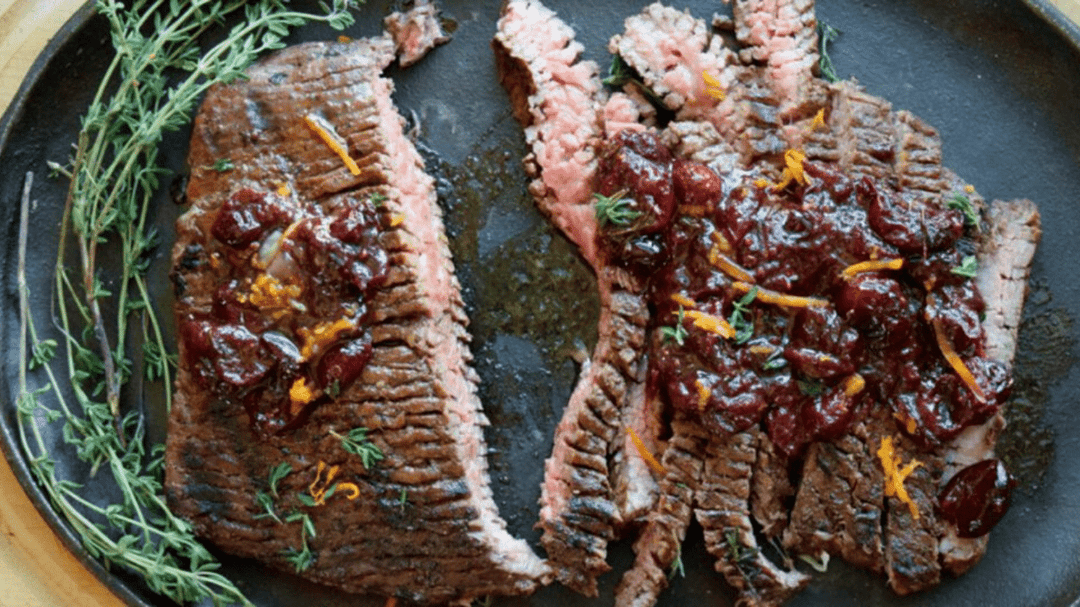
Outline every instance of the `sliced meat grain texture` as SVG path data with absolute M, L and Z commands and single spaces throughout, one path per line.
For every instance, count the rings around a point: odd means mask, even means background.
M 491 496 L 481 426 L 487 423 L 477 397 L 463 308 L 432 183 L 392 104 L 393 83 L 379 74 L 395 58 L 395 41 L 387 36 L 344 43 L 306 43 L 278 52 L 250 68 L 245 79 L 211 89 L 195 120 L 189 159 L 192 172 L 187 192 L 191 207 L 178 221 L 173 276 L 177 294 L 176 316 L 182 334 L 176 396 L 169 420 L 165 488 L 171 509 L 217 547 L 346 591 L 398 597 L 420 604 L 467 603 L 476 596 L 526 594 L 550 580 L 550 570 L 523 541 L 510 536 Z M 299 375 L 279 398 L 290 407 L 303 407 L 287 428 L 273 428 L 259 406 L 275 379 Z M 366 242 L 361 251 L 343 245 L 335 254 L 320 253 L 319 242 Z M 243 384 L 242 397 L 227 399 L 214 392 L 222 383 Z M 222 209 L 237 198 L 266 206 Z M 230 212 L 231 230 L 222 230 L 217 220 Z
M 987 304 L 984 332 L 989 356 L 1007 363 L 1013 358 L 1028 272 L 1039 235 L 1038 209 L 1028 201 L 984 203 L 973 188 L 941 165 L 941 140 L 931 125 L 848 82 L 829 83 L 817 77 L 817 24 L 812 0 L 734 0 L 734 21 L 716 20 L 713 28 L 691 14 L 655 3 L 626 19 L 624 31 L 612 37 L 608 49 L 630 66 L 672 119 L 662 125 L 640 86 L 632 82 L 608 94 L 598 84 L 595 65 L 577 60 L 582 50 L 569 27 L 536 0 L 508 1 L 493 43 L 502 79 L 532 151 L 524 161 L 538 206 L 574 242 L 597 275 L 603 307 L 598 347 L 563 415 L 545 471 L 540 527 L 544 529 L 544 545 L 561 582 L 589 595 L 595 593 L 595 577 L 606 570 L 605 544 L 615 536 L 636 534 L 636 560 L 616 589 L 616 605 L 648 606 L 660 595 L 692 514 L 705 528 L 707 545 L 741 605 L 779 605 L 803 588 L 810 577 L 770 561 L 759 548 L 767 541 L 780 542 L 789 553 L 818 557 L 824 552 L 884 575 L 894 592 L 907 595 L 939 583 L 943 573 L 961 574 L 977 562 L 987 547 L 987 538 L 959 538 L 954 526 L 938 519 L 932 504 L 940 488 L 963 466 L 990 457 L 1004 419 L 999 415 L 962 433 L 953 443 L 929 456 L 901 437 L 895 451 L 903 462 L 917 456 L 923 463 L 906 482 L 921 516 L 915 521 L 907 504 L 885 494 L 884 475 L 877 454 L 883 437 L 897 435 L 895 420 L 886 415 L 870 416 L 837 440 L 812 444 L 801 462 L 790 462 L 757 430 L 725 437 L 709 434 L 696 419 L 678 414 L 667 428 L 657 428 L 664 403 L 637 399 L 633 373 L 620 374 L 628 390 L 605 391 L 597 369 L 630 367 L 630 357 L 612 362 L 611 293 L 640 299 L 640 287 L 614 269 L 596 245 L 597 222 L 589 201 L 597 186 L 597 156 L 621 130 L 654 131 L 675 156 L 705 163 L 721 176 L 752 167 L 779 181 L 786 150 L 801 149 L 808 160 L 829 163 L 856 179 L 864 177 L 894 181 L 919 204 L 942 205 L 957 192 L 965 193 L 980 213 L 977 284 Z M 642 450 L 660 460 L 659 470 L 626 462 L 643 458 Z M 727 46 L 715 27 L 732 27 L 737 46 Z M 638 377 L 647 365 L 644 349 L 625 349 L 626 355 L 637 354 Z M 640 432 L 644 449 L 631 448 L 626 427 Z
M 540 210 L 572 240 L 597 273 L 601 304 L 598 343 L 583 371 L 557 428 L 551 456 L 546 461 L 538 526 L 543 530 L 541 541 L 556 571 L 559 581 L 587 595 L 596 596 L 596 577 L 610 569 L 606 562 L 607 545 L 623 522 L 612 486 L 628 487 L 637 484 L 613 480 L 611 450 L 624 436 L 622 412 L 631 406 L 643 406 L 645 325 L 649 315 L 636 281 L 601 259 L 596 244 L 596 220 L 590 198 L 598 165 L 598 147 L 603 138 L 601 108 L 605 98 L 595 63 L 578 61 L 582 48 L 571 29 L 538 1 L 509 1 L 504 9 L 493 44 L 501 81 L 509 94 L 516 118 L 522 123 L 531 151 L 525 161 L 531 180 L 529 188 Z M 620 467 L 626 473 L 642 471 L 627 465 Z

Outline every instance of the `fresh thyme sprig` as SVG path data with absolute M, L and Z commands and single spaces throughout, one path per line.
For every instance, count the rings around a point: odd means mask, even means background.
M 624 197 L 627 192 L 621 191 L 611 196 L 605 196 L 599 193 L 594 193 L 595 205 L 595 213 L 599 226 L 603 227 L 609 224 L 619 226 L 627 226 L 642 215 L 641 211 L 634 209 L 632 200 Z
M 349 431 L 346 435 L 342 435 L 330 429 L 330 433 L 341 441 L 342 448 L 348 453 L 359 456 L 365 469 L 369 469 L 378 461 L 384 459 L 384 454 L 378 446 L 371 442 L 367 435 L 367 429 L 363 427 L 358 427 Z
M 660 333 L 664 342 L 673 341 L 680 346 L 684 345 L 688 333 L 684 326 L 683 322 L 685 317 L 685 309 L 680 305 L 677 315 L 677 320 L 674 326 L 664 326 L 660 327 Z
M 947 208 L 958 210 L 963 214 L 966 225 L 979 226 L 979 214 L 972 203 L 969 197 L 962 194 L 955 194 L 947 203 Z
M 820 49 L 819 70 L 822 78 L 830 82 L 838 82 L 840 79 L 836 72 L 830 55 L 828 51 L 828 45 L 834 41 L 839 37 L 840 31 L 833 27 L 821 21 L 818 22 L 819 45 Z
M 340 30 L 353 22 L 352 0 L 333 0 L 319 16 L 296 11 L 281 0 L 133 0 L 126 5 L 116 0 L 99 0 L 95 8 L 108 23 L 115 52 L 83 120 L 73 156 L 68 164 L 48 163 L 54 173 L 70 179 L 55 267 L 54 320 L 59 340 L 40 339 L 30 310 L 25 261 L 29 184 L 24 195 L 19 267 L 21 335 L 17 432 L 31 470 L 58 512 L 74 530 L 91 556 L 141 575 L 152 590 L 181 603 L 207 599 L 216 604 L 249 603 L 233 583 L 217 572 L 219 565 L 195 537 L 188 522 L 173 515 L 166 506 L 161 485 L 164 451 L 160 444 L 146 451 L 145 426 L 137 408 L 121 412 L 121 389 L 136 368 L 130 350 L 140 351 L 147 380 L 159 382 L 168 408 L 175 360 L 168 352 L 160 323 L 152 305 L 146 275 L 159 240 L 148 226 L 149 209 L 165 174 L 157 150 L 165 132 L 180 129 L 188 122 L 196 102 L 211 84 L 241 77 L 244 68 L 261 53 L 284 46 L 283 39 L 292 27 L 317 20 Z M 81 484 L 60 476 L 43 424 L 61 422 L 63 439 L 90 468 L 92 475 L 102 468 L 109 470 L 120 498 L 105 506 L 85 496 Z M 240 17 L 220 42 L 203 52 L 197 44 L 204 32 L 220 26 L 232 14 Z M 119 258 L 119 271 L 107 272 L 99 260 Z M 137 327 L 142 349 L 130 348 L 131 327 Z M 44 384 L 31 389 L 29 370 L 36 369 Z
M 754 326 L 753 321 L 744 316 L 752 316 L 749 306 L 755 299 L 759 290 L 757 286 L 753 286 L 742 298 L 733 302 L 733 310 L 727 322 L 736 330 L 735 343 L 740 345 L 745 343 L 753 336 Z

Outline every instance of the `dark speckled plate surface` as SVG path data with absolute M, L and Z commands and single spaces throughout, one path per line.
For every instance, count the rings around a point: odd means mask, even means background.
M 1020 483 L 1012 510 L 994 532 L 986 558 L 969 574 L 916 597 L 895 598 L 881 579 L 835 564 L 790 604 L 797 606 L 1037 607 L 1074 605 L 1080 591 L 1080 408 L 1080 371 L 1075 367 L 1080 297 L 1076 270 L 1080 246 L 1080 55 L 1068 38 L 1018 0 L 819 0 L 818 17 L 843 32 L 831 51 L 840 77 L 856 77 L 869 91 L 913 112 L 941 131 L 946 164 L 990 198 L 1030 197 L 1040 205 L 1045 233 L 1036 259 L 1018 359 L 1010 428 L 1002 446 Z M 597 304 L 591 278 L 568 244 L 533 210 L 519 161 L 526 149 L 495 75 L 489 45 L 501 0 L 444 1 L 445 14 L 456 23 L 455 40 L 405 72 L 394 72 L 399 107 L 419 124 L 431 171 L 436 172 L 459 273 L 473 320 L 474 345 L 483 401 L 494 425 L 487 432 L 495 497 L 513 532 L 536 543 L 535 521 L 543 457 L 577 371 L 570 355 L 592 345 Z M 19 199 L 24 172 L 35 171 L 28 274 L 37 322 L 48 327 L 49 289 L 65 183 L 47 179 L 45 161 L 65 159 L 82 113 L 109 57 L 105 24 L 82 11 L 44 55 L 0 126 L 0 247 L 3 300 L 0 309 L 0 349 L 18 352 L 18 306 L 16 268 Z M 382 605 L 382 600 L 347 596 L 225 556 L 225 572 L 242 586 L 257 605 Z M 606 41 L 643 2 L 548 0 L 577 31 L 590 57 L 607 66 Z M 687 576 L 675 579 L 660 605 L 730 605 L 731 598 L 703 549 L 699 530 L 692 527 L 682 554 Z M 4 449 L 31 496 L 77 554 L 82 550 L 30 480 L 14 434 L 17 357 L 9 353 L 0 360 L 0 425 Z M 493 601 L 502 605 L 565 606 L 608 605 L 617 574 L 602 577 L 601 599 L 587 599 L 550 587 L 529 598 Z M 135 605 L 169 605 L 137 580 L 89 565 L 124 598 Z M 164 414 L 154 386 L 137 386 L 127 406 L 142 407 L 159 441 Z M 162 248 L 152 271 L 163 316 L 168 320 L 167 246 Z M 55 427 L 46 429 L 60 467 L 77 478 L 83 473 Z M 179 209 L 162 191 L 153 219 L 168 241 Z M 352 36 L 374 32 L 387 9 L 381 1 L 367 6 Z M 164 144 L 169 163 L 182 172 L 187 133 L 178 133 Z M 731 9 L 719 2 L 681 2 L 702 18 Z M 617 573 L 631 562 L 628 542 L 613 546 L 611 561 Z M 316 28 L 299 31 L 296 40 L 327 38 L 337 34 Z

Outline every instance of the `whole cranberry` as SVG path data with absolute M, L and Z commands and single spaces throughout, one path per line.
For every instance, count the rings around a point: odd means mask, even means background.
M 999 459 L 988 459 L 969 466 L 958 472 L 946 485 L 938 496 L 938 507 L 944 519 L 956 525 L 960 537 L 973 538 L 985 535 L 998 523 L 1010 506 L 1011 494 L 1015 482 Z

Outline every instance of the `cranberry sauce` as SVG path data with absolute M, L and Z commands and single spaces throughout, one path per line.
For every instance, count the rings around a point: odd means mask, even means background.
M 969 275 L 971 242 L 964 238 L 964 215 L 940 202 L 920 200 L 869 179 L 852 180 L 828 165 L 805 162 L 797 152 L 789 152 L 779 186 L 757 170 L 721 177 L 700 163 L 673 158 L 652 134 L 621 134 L 602 158 L 598 205 L 599 241 L 610 263 L 622 265 L 648 282 L 657 330 L 650 356 L 650 387 L 665 394 L 672 406 L 699 413 L 704 423 L 718 433 L 738 432 L 760 423 L 783 453 L 797 457 L 811 441 L 838 438 L 861 414 L 886 406 L 901 430 L 928 450 L 953 438 L 965 427 L 985 421 L 997 411 L 1011 384 L 1006 366 L 985 358 L 980 316 L 985 306 Z
M 368 200 L 325 213 L 315 204 L 301 209 L 273 193 L 243 189 L 233 194 L 218 211 L 211 226 L 209 243 L 188 245 L 177 273 L 197 269 L 205 275 L 199 282 L 214 290 L 209 306 L 192 306 L 179 320 L 179 332 L 186 364 L 201 386 L 221 398 L 243 404 L 257 433 L 265 436 L 297 426 L 316 404 L 334 399 L 358 377 L 372 354 L 371 340 L 366 327 L 366 303 L 372 291 L 384 282 L 388 271 L 388 254 L 379 242 L 380 222 L 375 206 Z
M 938 508 L 943 517 L 958 527 L 958 537 L 974 538 L 986 534 L 1001 518 L 1008 509 L 1010 503 L 1012 489 L 1015 483 L 1000 460 L 988 459 L 966 467 L 956 474 L 945 486 L 938 497 Z

